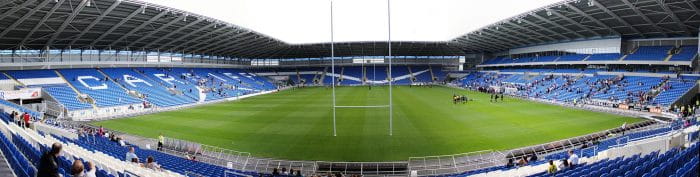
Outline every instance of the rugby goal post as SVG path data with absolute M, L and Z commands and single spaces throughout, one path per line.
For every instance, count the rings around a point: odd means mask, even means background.
M 392 98 L 393 94 L 392 90 L 393 86 L 392 65 L 391 36 L 391 31 L 390 0 L 387 0 L 387 12 L 388 34 L 387 44 L 388 50 L 388 56 L 384 59 L 388 61 L 388 73 L 387 79 L 389 91 L 388 98 L 388 104 L 384 105 L 337 105 L 336 98 L 336 78 L 332 78 L 332 100 L 333 136 L 337 136 L 336 116 L 336 112 L 338 108 L 388 108 L 389 120 L 389 136 L 393 136 L 393 103 Z M 330 20 L 331 42 L 331 72 L 335 75 L 335 71 L 334 38 L 334 29 L 333 6 L 333 0 L 330 0 Z

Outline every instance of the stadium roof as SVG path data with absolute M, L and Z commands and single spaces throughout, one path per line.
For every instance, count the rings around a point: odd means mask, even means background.
M 249 58 L 285 58 L 330 56 L 330 44 L 305 44 L 301 45 L 289 44 L 263 34 L 219 20 L 172 8 L 145 3 L 134 0 L 5 0 L 0 3 L 0 49 L 44 49 L 48 46 L 52 49 L 75 49 L 142 50 L 200 54 Z M 426 55 L 430 56 L 451 55 L 463 55 L 467 53 L 486 52 L 497 52 L 516 47 L 559 42 L 612 37 L 635 38 L 680 37 L 697 36 L 700 19 L 697 0 L 571 0 L 548 6 L 501 21 L 452 40 L 443 42 L 392 42 L 392 55 Z M 387 55 L 387 41 L 376 42 L 348 42 L 336 44 L 336 56 Z
M 464 35 L 452 40 L 452 42 L 459 43 L 466 52 L 496 52 L 513 48 L 541 44 L 569 41 L 612 37 L 633 38 L 652 38 L 685 37 L 697 36 L 700 23 L 700 11 L 698 7 L 700 2 L 696 0 L 568 0 L 527 12 L 482 28 Z

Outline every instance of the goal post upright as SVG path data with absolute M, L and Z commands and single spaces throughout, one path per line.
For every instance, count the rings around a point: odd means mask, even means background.
M 331 43 L 330 41 L 332 84 L 332 110 L 333 136 L 336 137 L 337 135 L 337 125 L 336 121 L 337 115 L 337 108 L 388 108 L 389 114 L 389 136 L 393 136 L 393 90 L 392 62 L 391 43 L 391 29 L 390 10 L 390 0 L 387 0 L 387 4 L 388 32 L 388 54 L 387 58 L 388 64 L 388 75 L 387 80 L 389 88 L 389 103 L 385 105 L 337 105 L 336 96 L 336 89 L 335 66 L 334 43 L 334 30 L 333 7 L 333 0 L 329 0 L 330 2 L 330 21 Z M 372 84 L 377 81 L 374 77 L 372 82 L 367 82 L 367 84 Z M 372 73 L 376 76 L 376 71 Z M 377 63 L 372 62 L 374 66 Z M 360 64 L 364 64 L 364 58 L 362 63 Z M 365 71 L 363 71 L 363 75 L 365 75 Z
M 333 0 L 330 0 L 330 21 L 331 41 L 331 61 L 332 73 L 335 74 L 334 53 L 334 35 L 333 14 Z M 336 125 L 336 107 L 335 82 L 336 78 L 332 78 L 332 103 L 333 109 L 332 107 L 333 117 L 333 136 L 337 136 Z
M 391 38 L 391 25 L 390 0 L 387 0 L 387 8 L 388 30 L 388 61 L 389 65 L 388 70 L 389 94 L 389 135 L 393 137 L 393 114 L 392 87 L 393 83 L 392 68 L 392 59 Z

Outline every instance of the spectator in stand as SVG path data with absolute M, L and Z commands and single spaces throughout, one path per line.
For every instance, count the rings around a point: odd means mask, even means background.
M 126 144 L 123 138 L 119 137 L 116 138 L 119 145 L 122 146 L 126 146 Z
M 277 168 L 274 168 L 272 174 L 274 176 L 279 176 L 280 174 Z
M 153 157 L 152 156 L 148 156 L 147 160 L 147 164 L 146 162 L 145 167 L 153 170 L 160 171 L 161 169 L 161 167 L 155 162 Z
M 83 162 L 80 160 L 75 160 L 72 166 L 71 171 L 71 175 L 74 177 L 96 177 L 96 170 L 95 166 L 92 162 L 88 162 L 89 168 L 90 168 L 86 173 L 85 171 Z
M 101 125 L 98 130 L 98 136 L 103 136 L 104 134 L 104 129 Z
M 562 159 L 562 163 L 558 166 L 558 170 L 561 170 L 559 171 L 566 169 L 570 167 L 570 165 L 567 159 Z
M 509 158 L 507 163 L 506 166 L 505 164 L 506 168 L 510 168 L 514 166 L 514 160 L 511 158 Z
M 37 177 L 59 177 L 58 170 L 59 166 L 57 158 L 61 155 L 60 154 L 62 147 L 63 146 L 59 143 L 53 143 L 51 149 L 43 155 L 42 156 L 40 160 L 39 165 L 37 169 Z
M 538 157 L 536 153 L 532 153 L 529 158 L 529 162 L 534 162 L 538 160 Z
M 579 158 L 578 155 L 575 154 L 573 150 L 569 150 L 568 152 L 569 156 L 568 162 L 569 160 L 569 165 L 572 166 L 578 165 Z
M 25 113 L 24 116 L 24 122 L 25 128 L 29 128 L 30 126 L 30 115 L 27 113 Z
M 127 152 L 125 157 L 125 161 L 130 162 L 128 161 L 133 161 L 134 159 L 138 160 L 138 158 L 136 154 L 135 155 L 135 151 L 134 147 L 129 147 L 129 152 Z
M 547 171 L 548 174 L 553 174 L 557 172 L 557 168 L 554 164 L 552 160 L 549 160 L 549 163 Z
M 518 166 L 526 166 L 528 163 L 527 159 L 525 158 L 527 157 L 523 157 L 518 161 L 517 165 L 518 163 Z

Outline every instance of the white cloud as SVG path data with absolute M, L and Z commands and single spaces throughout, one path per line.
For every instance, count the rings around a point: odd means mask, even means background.
M 330 41 L 330 0 L 147 0 L 146 1 L 192 12 L 226 21 L 270 36 L 286 42 L 295 44 L 310 43 L 321 43 Z M 560 1 L 561 0 L 391 0 L 392 41 L 445 41 L 487 25 L 540 7 Z M 387 40 L 388 27 L 387 22 L 387 2 L 383 0 L 333 0 L 334 12 L 335 41 L 383 41 Z

